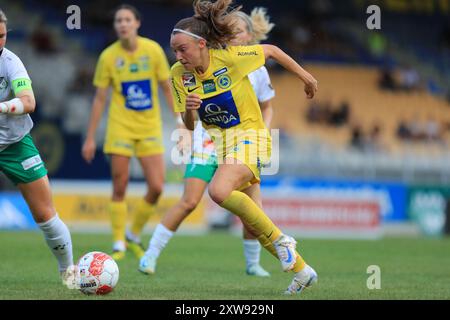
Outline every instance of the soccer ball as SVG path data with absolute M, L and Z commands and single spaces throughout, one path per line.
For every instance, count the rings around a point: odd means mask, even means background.
M 81 292 L 88 295 L 93 294 L 102 295 L 110 293 L 116 287 L 119 277 L 119 268 L 115 261 L 108 255 L 102 252 L 94 251 L 86 254 L 80 258 L 77 265 L 79 274 L 79 288 Z

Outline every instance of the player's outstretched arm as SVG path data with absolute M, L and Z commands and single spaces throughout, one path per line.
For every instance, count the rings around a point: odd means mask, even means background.
M 36 103 L 33 91 L 28 89 L 26 89 L 19 92 L 14 99 L 8 100 L 10 101 L 0 102 L 0 113 L 16 114 L 16 115 L 32 113 L 35 109 Z
M 313 98 L 318 88 L 318 83 L 316 79 L 308 72 L 304 69 L 293 59 L 282 50 L 276 46 L 272 45 L 264 44 L 262 46 L 266 60 L 271 58 L 275 60 L 287 70 L 293 73 L 299 77 L 303 81 L 305 85 L 305 91 L 309 99 Z
M 89 163 L 92 161 L 95 155 L 96 146 L 95 141 L 95 133 L 102 116 L 105 106 L 108 90 L 108 88 L 102 88 L 98 87 L 93 101 L 91 115 L 87 133 L 86 139 L 83 145 L 82 150 L 82 155 L 85 160 Z

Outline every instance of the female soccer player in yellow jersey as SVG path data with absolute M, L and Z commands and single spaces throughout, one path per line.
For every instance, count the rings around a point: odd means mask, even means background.
M 294 270 L 294 278 L 285 293 L 294 294 L 313 284 L 317 279 L 317 274 L 303 259 L 296 250 L 296 241 L 291 237 L 284 234 L 273 223 L 255 201 L 258 197 L 261 166 L 270 158 L 271 140 L 263 121 L 257 100 L 247 75 L 264 65 L 266 60 L 272 58 L 289 71 L 295 74 L 304 84 L 304 89 L 308 98 L 313 98 L 317 89 L 317 80 L 278 47 L 271 45 L 233 46 L 223 48 L 222 44 L 227 43 L 235 37 L 232 16 L 233 10 L 228 10 L 232 0 L 217 0 L 216 2 L 204 1 L 194 1 L 195 16 L 181 20 L 176 24 L 171 37 L 171 45 L 178 61 L 171 69 L 172 83 L 175 102 L 175 111 L 182 112 L 184 123 L 188 129 L 193 129 L 198 116 L 213 139 L 218 157 L 218 168 L 208 188 L 210 197 L 219 205 L 237 215 L 267 249 L 280 260 L 284 271 Z M 205 85 L 215 83 L 215 90 L 204 91 Z
M 151 274 L 155 273 L 157 259 L 172 237 L 174 233 L 185 218 L 193 211 L 200 201 L 208 184 L 212 179 L 217 168 L 217 157 L 211 138 L 199 122 L 196 126 L 193 135 L 193 146 L 191 156 L 191 162 L 186 166 L 184 194 L 179 202 L 169 209 L 155 229 L 147 250 L 145 256 L 141 258 L 139 270 L 145 273 Z M 241 11 L 235 11 L 234 16 L 236 31 L 236 36 L 229 45 L 246 45 L 258 43 L 266 38 L 268 34 L 275 24 L 271 24 L 264 8 L 255 8 L 250 16 Z M 259 104 L 265 124 L 269 128 L 273 113 L 272 106 L 272 100 L 275 94 L 266 68 L 263 66 L 248 75 Z M 263 277 L 271 275 L 260 265 L 260 257 L 261 245 L 252 233 L 244 226 L 243 231 L 243 239 L 244 254 L 246 261 L 246 274 Z M 208 86 L 203 91 L 214 90 L 215 85 L 210 81 Z M 256 202 L 262 208 L 262 202 L 258 193 L 254 194 L 259 197 Z
M 87 162 L 91 162 L 94 157 L 96 148 L 95 139 L 95 132 L 104 109 L 108 91 L 112 87 L 112 94 L 106 136 L 103 150 L 105 154 L 110 155 L 113 186 L 112 198 L 109 207 L 111 218 L 114 244 L 112 257 L 117 260 L 124 258 L 127 246 L 138 258 L 144 254 L 140 241 L 140 234 L 150 215 L 154 212 L 156 203 L 163 189 L 164 175 L 162 125 L 158 92 L 158 86 L 161 86 L 169 106 L 173 109 L 173 103 L 169 79 L 170 74 L 167 59 L 160 45 L 149 39 L 137 35 L 140 24 L 140 13 L 131 5 L 122 5 L 116 10 L 114 18 L 114 27 L 119 39 L 101 53 L 97 66 L 93 82 L 97 89 L 93 103 L 91 117 L 85 142 L 82 149 L 82 155 Z M 130 230 L 126 232 L 127 207 L 125 197 L 129 175 L 129 164 L 131 156 L 136 156 L 140 161 L 147 183 L 148 191 L 137 207 Z

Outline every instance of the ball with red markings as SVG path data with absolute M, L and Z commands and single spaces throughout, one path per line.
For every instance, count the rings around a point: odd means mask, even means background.
M 96 252 L 89 252 L 80 258 L 77 264 L 80 278 L 79 279 L 79 290 L 85 294 L 93 294 L 102 295 L 110 293 L 116 287 L 119 277 L 119 269 L 117 263 L 108 255 L 102 252 L 94 251 Z

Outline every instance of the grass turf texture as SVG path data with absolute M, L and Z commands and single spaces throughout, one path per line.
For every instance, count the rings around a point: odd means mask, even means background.
M 319 274 L 319 282 L 315 287 L 295 297 L 281 295 L 292 279 L 292 273 L 283 273 L 278 261 L 266 252 L 262 253 L 261 263 L 272 275 L 269 279 L 246 276 L 241 238 L 222 233 L 214 233 L 204 236 L 175 236 L 160 257 L 156 274 L 150 277 L 137 272 L 138 261 L 130 252 L 124 261 L 119 261 L 120 279 L 114 292 L 105 296 L 86 296 L 76 290 L 68 290 L 60 284 L 55 261 L 40 232 L 0 232 L 0 285 L 0 299 L 187 299 L 220 299 L 224 300 L 239 299 L 396 299 L 450 299 L 450 239 L 404 239 L 390 238 L 377 241 L 347 240 L 303 240 L 299 242 L 298 249 Z M 89 251 L 110 252 L 110 236 L 106 234 L 73 234 L 75 260 Z M 369 276 L 366 272 L 369 265 L 378 265 L 381 269 L 381 290 L 369 290 L 366 285 Z M 143 239 L 147 244 L 148 236 Z

